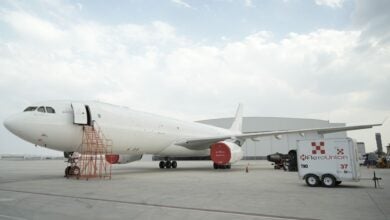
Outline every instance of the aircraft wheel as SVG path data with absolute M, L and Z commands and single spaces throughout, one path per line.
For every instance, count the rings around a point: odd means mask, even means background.
M 159 166 L 160 169 L 164 169 L 165 165 L 165 162 L 164 161 L 160 161 Z
M 308 174 L 305 178 L 306 184 L 311 187 L 313 187 L 318 186 L 320 182 L 319 177 L 313 174 Z
M 71 167 L 69 166 L 65 168 L 65 177 L 68 177 L 70 175 L 70 171 Z
M 80 168 L 77 166 L 73 166 L 75 167 L 72 167 L 70 171 L 72 175 L 79 176 L 80 174 Z
M 172 164 L 171 165 L 171 161 L 166 161 L 165 163 L 165 167 L 168 169 L 170 169 Z
M 336 184 L 336 180 L 334 176 L 329 174 L 325 174 L 327 175 L 323 175 L 322 180 L 322 184 L 326 187 L 334 187 Z
M 172 161 L 171 165 L 173 169 L 174 168 L 177 168 L 177 162 L 176 161 Z

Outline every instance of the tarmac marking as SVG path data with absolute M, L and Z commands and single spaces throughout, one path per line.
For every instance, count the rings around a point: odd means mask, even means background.
M 238 215 L 255 217 L 259 217 L 273 219 L 281 219 L 304 220 L 317 220 L 319 219 L 288 216 L 284 216 L 272 215 L 256 213 L 245 212 L 226 210 L 211 209 L 203 208 L 198 208 L 181 206 L 169 205 L 165 205 L 149 203 L 135 202 L 129 201 L 117 200 L 97 198 L 86 197 L 66 195 L 56 194 L 50 193 L 34 192 L 18 190 L 6 189 L 0 189 L 0 191 L 31 194 L 37 195 L 57 197 L 88 200 L 106 202 L 110 202 L 124 204 L 153 207 L 173 209 L 184 210 L 196 211 L 207 212 L 217 213 L 230 214 Z M 23 219 L 15 218 L 17 220 L 21 220 Z
M 17 217 L 5 215 L 0 214 L 0 218 L 2 218 L 14 220 L 26 220 L 28 219 Z
M 385 213 L 381 208 L 379 205 L 367 190 L 366 192 L 368 196 L 374 204 L 376 207 L 385 218 L 386 218 L 386 214 Z
M 0 198 L 0 202 L 8 202 L 13 201 L 16 199 L 10 198 Z

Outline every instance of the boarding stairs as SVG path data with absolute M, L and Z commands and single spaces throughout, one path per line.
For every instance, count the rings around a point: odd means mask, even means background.
M 103 133 L 101 129 L 95 121 L 92 126 L 87 125 L 83 125 L 83 134 L 82 143 L 80 146 L 78 151 L 79 153 L 74 161 L 74 166 L 72 176 L 78 179 L 88 179 L 92 178 L 111 179 L 111 164 L 106 161 L 105 155 L 112 155 L 112 140 L 106 138 Z

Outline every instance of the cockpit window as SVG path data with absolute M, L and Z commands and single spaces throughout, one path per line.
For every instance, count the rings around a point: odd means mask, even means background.
M 46 112 L 49 113 L 55 113 L 55 110 L 51 107 L 46 107 Z
M 23 111 L 25 112 L 29 111 L 33 111 L 38 107 L 34 106 L 30 106 L 28 107 Z
M 38 112 L 42 112 L 45 113 L 45 108 L 42 106 L 38 108 Z

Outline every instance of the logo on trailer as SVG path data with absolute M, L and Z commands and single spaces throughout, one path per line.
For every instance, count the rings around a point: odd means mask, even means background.
M 325 146 L 323 141 L 322 141 L 317 144 L 316 142 L 312 142 L 311 145 L 313 147 L 312 154 L 325 154 Z
M 342 149 L 337 148 L 337 155 L 344 155 L 344 149 L 340 148 Z
M 335 147 L 336 152 L 330 154 L 326 154 L 324 141 L 319 141 L 321 142 L 311 142 L 311 154 L 301 154 L 299 157 L 300 161 L 319 160 L 348 160 L 348 155 L 345 155 L 344 150 L 342 147 Z M 310 150 L 310 146 L 309 149 L 307 150 Z

